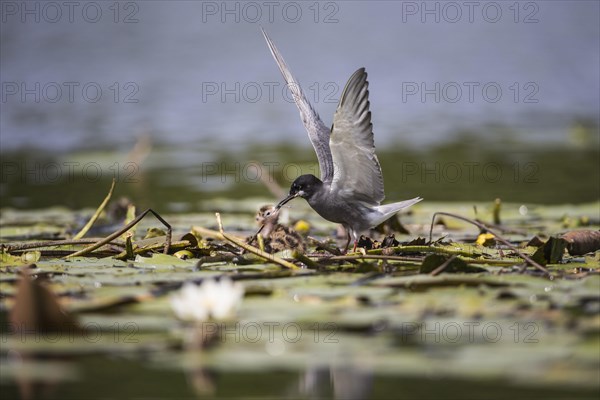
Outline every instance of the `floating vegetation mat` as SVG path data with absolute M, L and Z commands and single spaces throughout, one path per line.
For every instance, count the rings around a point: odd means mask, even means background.
M 2 334 L 0 382 L 7 396 L 29 398 L 213 397 L 362 398 L 533 398 L 595 398 L 600 388 L 600 300 L 599 203 L 577 206 L 542 206 L 514 204 L 421 203 L 362 239 L 357 252 L 340 253 L 346 237 L 297 200 L 278 221 L 301 237 L 305 247 L 269 249 L 269 236 L 249 240 L 257 231 L 255 214 L 265 201 L 215 201 L 210 207 L 216 212 L 164 215 L 158 221 L 150 213 L 140 220 L 132 204 L 111 205 L 108 198 L 99 210 L 72 211 L 58 208 L 29 211 L 2 210 L 0 234 L 2 245 L 0 292 Z

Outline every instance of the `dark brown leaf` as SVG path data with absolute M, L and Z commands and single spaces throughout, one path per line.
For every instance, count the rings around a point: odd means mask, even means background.
M 64 311 L 58 302 L 56 295 L 45 286 L 42 281 L 46 278 L 32 279 L 27 271 L 21 271 L 21 278 L 17 286 L 17 291 L 15 299 L 15 303 L 10 313 L 11 331 L 25 333 L 36 333 L 76 332 L 80 330 L 74 319 Z
M 550 237 L 543 246 L 539 247 L 536 252 L 530 257 L 535 261 L 542 265 L 557 263 L 561 261 L 564 253 L 564 251 L 567 246 L 567 242 L 564 238 Z
M 567 249 L 570 255 L 582 255 L 599 250 L 600 250 L 600 231 L 584 230 L 578 231 L 571 231 L 562 235 L 562 237 L 567 243 Z

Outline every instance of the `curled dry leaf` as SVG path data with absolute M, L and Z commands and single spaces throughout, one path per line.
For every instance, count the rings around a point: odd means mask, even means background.
M 584 230 L 577 231 L 571 231 L 564 234 L 561 237 L 567 241 L 567 249 L 570 255 L 582 255 L 599 250 L 600 250 L 600 231 Z

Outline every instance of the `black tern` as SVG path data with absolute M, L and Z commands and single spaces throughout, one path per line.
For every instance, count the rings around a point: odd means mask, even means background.
M 421 201 L 420 197 L 384 205 L 380 205 L 384 198 L 384 186 L 382 172 L 375 151 L 369 99 L 367 75 L 364 67 L 354 72 L 346 84 L 334 115 L 332 128 L 328 129 L 305 96 L 298 82 L 294 77 L 277 48 L 263 28 L 263 34 L 271 52 L 291 92 L 318 159 L 321 179 L 311 174 L 302 175 L 293 182 L 288 196 L 277 204 L 276 210 L 296 197 L 303 197 L 320 216 L 329 221 L 342 224 L 346 230 L 348 239 L 344 251 L 347 251 L 352 236 L 354 240 L 354 252 L 361 233 L 384 222 L 401 210 Z

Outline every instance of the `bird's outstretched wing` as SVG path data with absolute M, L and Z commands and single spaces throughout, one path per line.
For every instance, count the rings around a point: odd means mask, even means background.
M 331 191 L 336 191 L 343 197 L 350 197 L 372 204 L 381 202 L 384 198 L 384 191 L 383 178 L 379 162 L 375 153 L 371 117 L 369 109 L 367 73 L 364 68 L 359 68 L 349 79 L 342 93 L 338 107 L 335 113 L 330 142 L 330 146 L 334 167 L 334 174 Z
M 261 28 L 263 34 L 271 52 L 293 96 L 295 102 L 299 110 L 301 118 L 317 156 L 320 168 L 320 177 L 322 181 L 328 183 L 332 181 L 334 173 L 334 166 L 331 153 L 329 146 L 330 136 L 330 129 L 325 126 L 318 114 L 311 105 L 305 96 L 298 82 L 293 76 L 283 58 L 274 44 L 265 31 Z

